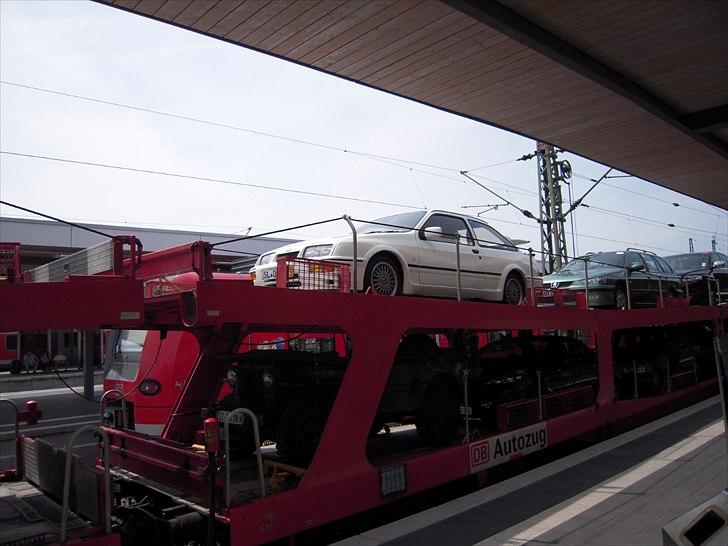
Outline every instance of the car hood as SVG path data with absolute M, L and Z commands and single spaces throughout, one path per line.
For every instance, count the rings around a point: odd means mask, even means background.
M 680 276 L 687 274 L 698 276 L 704 275 L 708 275 L 711 271 L 707 268 L 673 268 L 676 274 Z
M 543 277 L 543 283 L 546 284 L 563 283 L 567 285 L 573 283 L 584 282 L 585 276 L 583 272 L 579 272 L 573 273 L 569 271 L 561 271 Z M 589 279 L 600 277 L 601 278 L 605 277 L 612 278 L 622 277 L 624 274 L 622 269 L 609 267 L 591 267 L 589 270 Z
M 298 252 L 310 246 L 325 245 L 330 244 L 334 245 L 340 241 L 345 240 L 351 240 L 351 235 L 347 236 L 338 236 L 326 237 L 301 241 L 277 248 L 265 253 L 263 255 L 272 253 L 276 255 L 292 253 L 293 252 Z

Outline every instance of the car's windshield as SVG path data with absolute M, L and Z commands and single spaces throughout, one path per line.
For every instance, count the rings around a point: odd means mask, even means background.
M 373 221 L 375 223 L 368 223 L 363 225 L 357 229 L 357 233 L 361 234 L 372 233 L 401 232 L 407 231 L 415 228 L 415 227 L 425 215 L 427 211 L 418 211 L 394 215 L 377 219 Z
M 599 253 L 588 256 L 590 269 L 595 268 L 600 268 L 621 267 L 624 263 L 624 252 L 605 252 L 603 253 Z M 561 271 L 565 272 L 576 273 L 584 272 L 584 257 L 575 259 L 568 263 Z
M 665 259 L 673 269 L 679 270 L 708 268 L 710 265 L 710 258 L 709 254 L 700 254 L 695 253 L 691 254 L 685 254 L 666 257 Z

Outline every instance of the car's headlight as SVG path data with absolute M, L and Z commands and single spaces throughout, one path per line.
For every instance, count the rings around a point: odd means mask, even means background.
M 588 287 L 596 287 L 605 286 L 611 283 L 612 279 L 605 277 L 590 277 L 588 280 Z M 582 287 L 586 286 L 586 279 L 581 279 L 575 282 L 570 286 L 573 288 Z
M 237 368 L 232 367 L 227 370 L 226 377 L 226 382 L 233 388 L 235 388 L 237 383 L 238 376 L 237 372 Z
M 331 253 L 333 247 L 332 243 L 327 245 L 319 245 L 308 247 L 304 250 L 303 257 L 306 258 L 315 258 L 327 256 Z
M 269 263 L 273 261 L 274 253 L 271 253 L 261 256 L 259 260 L 258 265 L 264 265 Z

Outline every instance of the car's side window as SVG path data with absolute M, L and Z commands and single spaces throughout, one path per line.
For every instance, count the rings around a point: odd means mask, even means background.
M 627 256 L 627 263 L 630 268 L 633 268 L 645 265 L 642 259 L 638 253 L 634 252 L 629 252 Z
M 644 259 L 648 271 L 659 273 L 661 269 L 657 261 L 654 257 L 648 254 L 643 254 L 642 257 Z
M 468 220 L 479 246 L 495 248 L 506 250 L 516 250 L 512 243 L 491 227 L 481 222 L 473 220 Z
M 432 241 L 445 242 L 455 244 L 455 235 L 460 235 L 460 244 L 472 246 L 474 244 L 472 236 L 466 224 L 464 219 L 452 216 L 440 214 L 434 214 L 423 224 L 422 229 L 426 240 Z
M 670 266 L 664 259 L 660 257 L 656 257 L 656 259 L 658 263 L 661 267 L 664 272 L 669 273 L 674 273 L 673 269 Z

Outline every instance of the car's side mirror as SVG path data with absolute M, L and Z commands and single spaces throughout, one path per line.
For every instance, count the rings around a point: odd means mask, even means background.
M 439 226 L 433 226 L 429 227 L 420 229 L 419 234 L 420 239 L 424 240 L 431 239 L 437 240 L 439 239 L 443 239 L 443 229 Z
M 726 263 L 726 262 L 722 260 L 718 260 L 713 263 L 712 268 L 718 268 L 725 267 Z
M 629 269 L 631 272 L 635 272 L 644 270 L 645 268 L 644 264 L 634 264 L 629 267 Z

